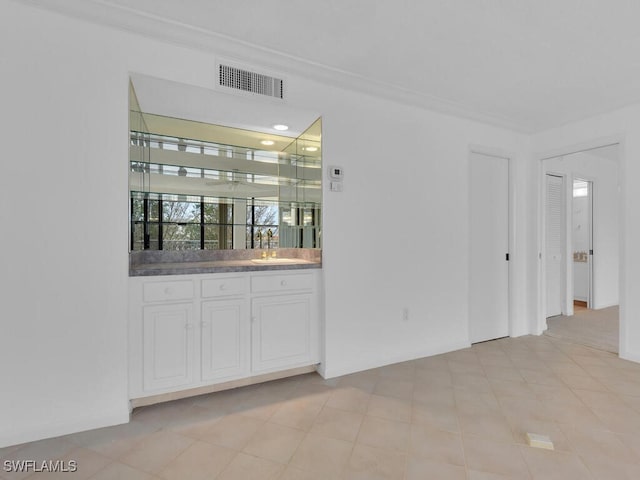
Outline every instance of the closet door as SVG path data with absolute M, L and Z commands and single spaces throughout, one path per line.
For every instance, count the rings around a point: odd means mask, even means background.
M 472 153 L 470 160 L 470 263 L 469 296 L 470 339 L 473 343 L 509 336 L 509 321 L 508 316 L 509 302 L 508 241 L 508 199 L 508 159 L 476 153 Z
M 562 314 L 563 290 L 563 237 L 563 212 L 564 180 L 561 176 L 546 174 L 545 212 L 545 240 L 546 298 L 546 318 Z

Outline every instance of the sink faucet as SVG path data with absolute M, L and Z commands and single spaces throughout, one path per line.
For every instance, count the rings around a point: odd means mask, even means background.
M 267 248 L 270 249 L 271 249 L 271 242 L 273 235 L 273 233 L 271 229 L 268 229 L 267 232 Z
M 259 248 L 263 249 L 263 234 L 261 230 L 258 230 L 258 232 L 256 236 L 259 241 Z

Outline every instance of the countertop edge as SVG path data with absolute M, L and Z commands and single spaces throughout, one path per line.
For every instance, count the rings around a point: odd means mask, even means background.
M 205 266 L 172 266 L 170 263 L 163 267 L 163 264 L 147 265 L 142 265 L 129 269 L 129 277 L 161 276 L 174 275 L 207 274 L 223 273 L 273 271 L 286 270 L 317 269 L 322 269 L 322 263 L 309 262 L 307 263 L 291 263 L 274 265 L 246 264 L 241 265 Z

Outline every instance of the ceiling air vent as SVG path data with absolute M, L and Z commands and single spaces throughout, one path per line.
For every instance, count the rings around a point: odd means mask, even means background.
M 231 66 L 219 64 L 219 85 L 225 87 L 231 88 L 242 91 L 283 99 L 283 95 L 284 81 L 280 79 Z

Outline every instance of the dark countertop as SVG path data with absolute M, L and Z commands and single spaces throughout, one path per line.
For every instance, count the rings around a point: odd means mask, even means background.
M 227 260 L 205 261 L 186 262 L 143 264 L 130 267 L 130 276 L 149 276 L 172 275 L 197 274 L 238 272 L 284 270 L 322 268 L 321 262 L 315 262 L 302 259 L 295 259 L 295 262 L 279 263 L 277 259 L 272 263 L 267 262 L 261 263 L 257 263 L 251 260 Z
M 322 255 L 320 249 L 285 248 L 274 250 L 228 250 L 206 251 L 142 251 L 130 252 L 129 276 L 151 276 L 243 272 L 306 269 L 317 269 L 322 267 Z M 264 253 L 266 259 L 261 258 Z

